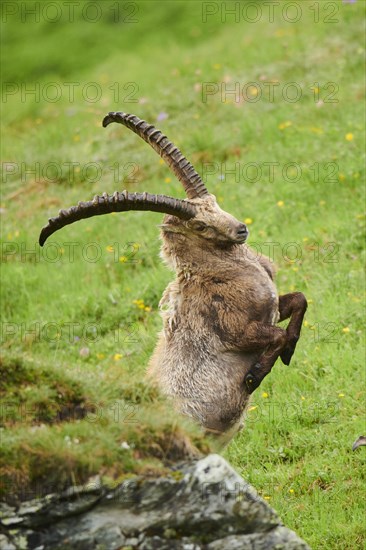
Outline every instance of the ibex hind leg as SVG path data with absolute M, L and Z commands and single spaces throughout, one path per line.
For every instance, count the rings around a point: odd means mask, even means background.
M 289 365 L 299 339 L 303 320 L 307 307 L 307 302 L 305 296 L 300 292 L 297 292 L 279 296 L 279 305 L 280 321 L 281 321 L 290 317 L 290 321 L 286 330 L 287 338 L 287 342 L 280 355 L 282 361 L 285 365 Z
M 266 351 L 261 355 L 258 361 L 249 371 L 245 376 L 244 383 L 248 392 L 252 393 L 269 373 L 279 356 L 284 364 L 289 365 L 299 339 L 303 320 L 307 307 L 307 302 L 305 296 L 299 292 L 284 295 L 279 297 L 279 305 L 280 321 L 290 317 L 290 321 L 285 331 L 279 327 L 265 325 L 258 323 L 253 323 L 247 332 L 245 346 L 249 348 L 254 345 L 267 347 Z
M 287 335 L 285 330 L 276 326 L 254 321 L 248 325 L 242 335 L 241 341 L 237 342 L 238 346 L 243 352 L 263 350 L 262 354 L 260 355 L 256 364 L 251 367 L 244 377 L 244 384 L 248 393 L 252 393 L 259 386 L 262 381 L 270 372 L 275 362 L 280 355 L 286 344 L 287 340 Z
M 261 327 L 261 332 L 267 333 L 267 339 L 270 339 L 267 346 L 265 346 L 265 339 L 263 339 L 263 347 L 267 349 L 259 358 L 258 362 L 250 368 L 244 379 L 245 386 L 249 394 L 259 387 L 264 378 L 269 374 L 277 359 L 281 354 L 287 343 L 287 335 L 285 330 L 279 327 L 263 325 Z

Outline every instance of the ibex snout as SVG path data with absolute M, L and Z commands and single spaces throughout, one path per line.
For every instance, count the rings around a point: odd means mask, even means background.
M 238 241 L 241 242 L 241 243 L 246 241 L 249 234 L 249 232 L 246 225 L 242 223 L 240 223 L 237 229 L 237 231 L 236 233 Z

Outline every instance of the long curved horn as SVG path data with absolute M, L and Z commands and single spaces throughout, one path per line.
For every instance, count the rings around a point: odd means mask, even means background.
M 138 210 L 159 212 L 173 215 L 185 220 L 190 219 L 195 216 L 196 212 L 194 205 L 184 200 L 174 198 L 163 195 L 154 195 L 146 193 L 128 193 L 126 190 L 121 193 L 116 191 L 112 196 L 105 193 L 101 197 L 97 195 L 92 201 L 84 202 L 79 202 L 77 206 L 73 206 L 66 210 L 60 210 L 58 217 L 50 218 L 46 226 L 42 228 L 39 239 L 39 244 L 43 246 L 48 237 L 56 231 L 67 225 L 79 220 L 99 215 L 130 210 Z
M 204 197 L 208 192 L 201 178 L 189 161 L 185 158 L 177 147 L 163 134 L 152 125 L 134 115 L 121 112 L 110 112 L 103 120 L 103 127 L 107 127 L 111 122 L 116 122 L 124 125 L 134 132 L 146 142 L 161 156 L 174 173 L 178 179 L 183 185 L 188 198 L 193 199 L 199 197 Z

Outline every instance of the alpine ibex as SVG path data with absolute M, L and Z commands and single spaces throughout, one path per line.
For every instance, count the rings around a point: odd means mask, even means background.
M 199 175 L 179 150 L 155 127 L 133 115 L 120 112 L 110 112 L 103 120 L 104 128 L 113 122 L 123 124 L 152 146 L 172 170 L 184 187 L 188 199 L 179 199 L 145 193 L 116 192 L 111 196 L 105 193 L 89 202 L 82 202 L 66 210 L 61 210 L 56 218 L 51 218 L 40 234 L 40 246 L 53 233 L 66 225 L 82 219 L 114 212 L 133 210 L 147 210 L 166 214 L 161 229 L 162 246 L 161 256 L 176 273 L 176 279 L 167 286 L 160 303 L 164 324 L 164 328 L 150 362 L 148 373 L 158 384 L 163 393 L 173 398 L 177 409 L 192 417 L 211 433 L 228 435 L 237 430 L 250 395 L 270 372 L 278 357 L 288 366 L 295 350 L 307 304 L 305 297 L 299 292 L 278 296 L 274 282 L 274 269 L 269 259 L 251 251 L 245 243 L 248 235 L 247 226 L 219 208 L 214 196 L 209 194 Z M 290 317 L 286 330 L 274 324 Z

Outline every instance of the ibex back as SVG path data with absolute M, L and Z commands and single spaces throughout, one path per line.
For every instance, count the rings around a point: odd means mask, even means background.
M 166 214 L 161 229 L 163 259 L 176 273 L 176 278 L 166 289 L 160 302 L 164 326 L 148 369 L 148 376 L 157 382 L 163 393 L 173 398 L 176 409 L 196 419 L 209 433 L 230 435 L 238 429 L 250 395 L 269 373 L 278 357 L 288 366 L 296 346 L 307 305 L 305 297 L 299 292 L 278 296 L 274 281 L 274 271 L 271 261 L 264 256 L 253 253 L 245 243 L 248 233 L 247 227 L 219 207 L 214 196 L 209 194 L 199 175 L 185 157 L 158 129 L 133 115 L 117 112 L 105 116 L 103 127 L 117 121 L 132 130 L 156 150 L 183 184 L 188 198 L 183 200 L 160 195 L 121 192 L 116 192 L 111 196 L 105 193 L 89 202 L 81 202 L 76 206 L 62 211 L 41 230 L 40 241 L 41 246 L 51 234 L 66 225 L 81 219 L 113 212 L 132 210 L 149 210 Z M 274 324 L 290 317 L 286 330 Z

